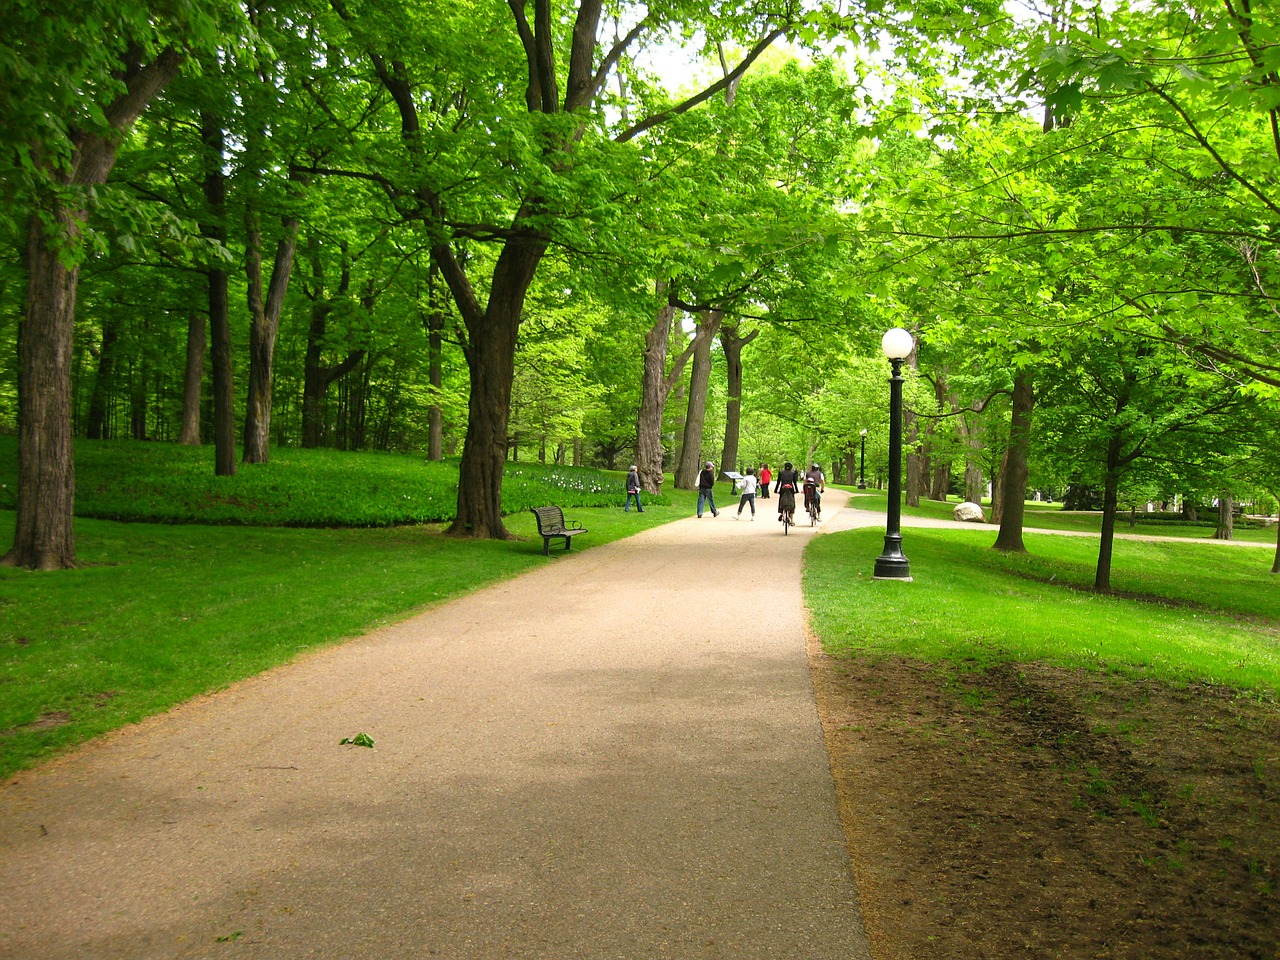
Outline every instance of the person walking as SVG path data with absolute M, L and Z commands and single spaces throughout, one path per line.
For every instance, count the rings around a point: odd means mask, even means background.
M 699 475 L 698 484 L 697 516 L 701 519 L 705 505 L 709 506 L 713 517 L 718 517 L 718 510 L 714 502 L 714 490 L 716 475 L 713 462 L 708 461 Z
M 770 495 L 769 489 L 772 478 L 772 473 L 767 463 L 763 463 L 760 469 L 759 476 L 759 487 L 761 499 L 769 499 Z
M 779 523 L 785 514 L 791 516 L 791 522 L 794 522 L 795 495 L 801 484 L 799 471 L 795 470 L 791 462 L 787 461 L 775 479 L 775 492 L 779 493 L 778 514 Z
M 631 464 L 625 481 L 626 493 L 626 503 L 624 507 L 624 512 L 628 512 L 633 498 L 638 512 L 644 512 L 641 502 L 640 495 L 641 486 L 637 465 Z
M 754 467 L 747 467 L 747 473 L 740 482 L 741 497 L 739 505 L 735 519 L 740 519 L 744 506 L 749 504 L 751 509 L 751 520 L 754 521 L 756 512 L 755 499 L 757 484 Z

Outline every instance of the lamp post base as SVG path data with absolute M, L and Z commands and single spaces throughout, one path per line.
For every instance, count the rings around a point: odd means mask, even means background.
M 889 579 L 911 582 L 909 561 L 902 552 L 901 545 L 902 539 L 900 534 L 886 534 L 884 552 L 876 558 L 873 579 Z

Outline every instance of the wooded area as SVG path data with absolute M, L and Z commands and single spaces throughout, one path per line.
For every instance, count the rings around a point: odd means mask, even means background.
M 421 451 L 429 458 L 461 457 L 455 535 L 500 538 L 503 464 L 517 458 L 623 467 L 633 456 L 651 492 L 669 471 L 684 488 L 706 458 L 728 467 L 819 458 L 830 475 L 855 482 L 863 430 L 870 482 L 886 472 L 888 367 L 876 349 L 884 329 L 904 325 L 917 337 L 908 387 L 907 498 L 992 495 L 998 549 L 1021 550 L 1021 500 L 1039 494 L 1106 511 L 1096 588 L 1109 588 L 1109 543 L 1121 509 L 1221 510 L 1224 536 L 1239 508 L 1274 514 L 1280 486 L 1280 356 L 1275 291 L 1280 279 L 1280 46 L 1271 2 L 1054 3 L 1047 14 L 1011 4 L 667 3 L 435 0 L 425 8 L 380 0 L 212 0 L 161 6 L 125 0 L 14 4 L 0 40 L 0 137 L 7 160 L 0 186 L 0 428 L 20 434 L 17 533 L 5 562 L 39 570 L 74 566 L 72 437 L 215 444 L 218 474 L 268 460 L 273 445 Z

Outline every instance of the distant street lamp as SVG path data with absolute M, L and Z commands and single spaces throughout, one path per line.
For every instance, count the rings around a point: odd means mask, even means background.
M 909 563 L 902 551 L 902 539 L 900 529 L 901 503 L 902 413 L 902 385 L 901 366 L 914 348 L 914 340 L 909 332 L 900 328 L 893 328 L 885 333 L 882 339 L 882 351 L 892 364 L 890 407 L 888 492 L 887 518 L 884 551 L 875 561 L 874 578 L 911 581 Z
M 865 476 L 865 451 L 866 437 L 868 432 L 865 428 L 860 431 L 861 437 L 860 463 L 858 489 L 866 489 Z

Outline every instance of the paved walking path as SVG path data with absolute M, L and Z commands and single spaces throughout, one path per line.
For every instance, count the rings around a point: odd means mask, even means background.
M 762 501 L 760 519 L 689 518 L 607 546 L 561 556 L 537 570 L 132 727 L 0 787 L 0 958 L 19 960 L 132 960 L 136 958 L 273 958 L 512 960 L 535 958 L 610 960 L 860 960 L 868 955 L 808 671 L 800 581 L 801 549 L 816 532 L 803 525 L 784 538 L 770 501 Z M 844 493 L 828 491 L 828 528 L 853 525 L 855 510 L 834 516 Z M 373 749 L 337 744 L 362 731 L 376 741 Z

